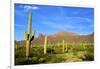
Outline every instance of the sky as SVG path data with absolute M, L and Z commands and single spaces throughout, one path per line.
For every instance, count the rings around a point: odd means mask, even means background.
M 28 19 L 29 11 L 32 11 L 32 30 L 36 30 L 36 32 L 35 36 L 37 36 L 41 33 L 45 35 L 49 35 L 54 34 L 58 32 L 72 32 L 77 33 L 81 35 L 85 35 L 90 34 L 94 32 L 94 9 L 92 8 L 75 7 L 63 6 L 58 6 L 44 5 L 28 4 L 15 4 L 14 13 L 14 32 L 15 40 L 23 40 L 24 38 L 24 32 L 27 32 L 28 24 Z

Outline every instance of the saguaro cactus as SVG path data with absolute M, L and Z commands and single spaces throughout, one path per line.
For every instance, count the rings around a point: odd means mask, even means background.
M 28 58 L 30 53 L 31 42 L 34 38 L 34 36 L 35 32 L 34 31 L 32 35 L 32 11 L 29 12 L 28 25 L 28 32 L 25 32 L 24 34 L 24 38 L 26 41 L 26 58 Z
M 64 47 L 65 49 L 64 45 L 65 47 L 65 43 L 63 39 L 62 44 L 62 52 L 64 52 Z
M 66 43 L 66 51 L 68 51 L 68 43 Z
M 60 45 L 59 41 L 57 45 L 58 45 L 59 48 Z
M 47 44 L 47 36 L 45 36 L 44 47 L 44 54 L 46 54 L 47 46 L 46 48 Z

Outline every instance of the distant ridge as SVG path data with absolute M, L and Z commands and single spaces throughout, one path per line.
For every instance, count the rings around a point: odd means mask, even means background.
M 48 35 L 48 43 L 53 43 L 62 42 L 60 41 L 64 40 L 69 43 L 74 43 L 87 42 L 94 42 L 94 31 L 92 34 L 86 35 L 80 35 L 76 33 L 70 32 L 57 32 L 57 33 L 50 35 Z M 44 39 L 45 35 L 43 34 L 41 34 L 31 42 L 33 45 L 40 45 L 44 43 Z M 25 41 L 23 40 L 21 41 L 15 41 L 15 44 L 22 46 L 26 45 L 25 44 Z

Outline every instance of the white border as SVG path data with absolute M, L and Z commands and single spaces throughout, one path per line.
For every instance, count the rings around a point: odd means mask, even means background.
M 64 6 L 69 6 L 80 7 L 84 7 L 95 8 L 95 6 L 94 2 L 95 4 L 94 0 L 88 0 L 90 1 L 86 0 L 87 1 L 83 0 L 59 0 L 61 1 L 55 0 L 12 0 L 11 5 L 11 69 L 16 69 L 14 68 L 19 69 L 34 69 L 32 68 L 37 69 L 55 69 L 57 66 L 57 69 L 64 69 L 69 68 L 67 69 L 71 68 L 74 69 L 75 65 L 78 69 L 82 67 L 77 67 L 79 66 L 87 66 L 88 68 L 88 64 L 93 65 L 95 62 L 90 63 L 92 62 L 83 62 L 85 63 L 81 62 L 69 63 L 65 63 L 51 64 L 45 64 L 31 65 L 16 66 L 14 66 L 14 3 L 29 4 L 36 4 L 45 5 L 49 5 Z
M 11 3 L 11 8 L 10 6 L 11 10 L 10 12 L 11 18 L 10 17 L 11 22 L 10 26 L 12 26 L 10 28 L 11 32 L 10 37 L 11 39 L 10 42 L 11 40 L 10 45 L 11 45 L 10 48 L 11 48 L 10 51 L 11 55 L 10 53 L 10 59 L 11 63 L 10 61 L 10 67 L 11 69 L 15 69 L 14 66 L 14 3 L 16 3 L 12 0 Z
M 53 5 L 64 6 L 68 6 L 81 7 L 89 7 L 94 8 L 95 6 L 95 1 L 93 0 L 85 0 L 87 1 L 83 0 L 16 0 L 12 1 L 15 3 L 19 3 L 30 4 L 39 4 L 43 5 L 41 4 L 46 5 Z

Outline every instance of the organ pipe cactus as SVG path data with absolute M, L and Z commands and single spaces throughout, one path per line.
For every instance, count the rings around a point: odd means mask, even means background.
M 24 38 L 26 42 L 26 58 L 28 58 L 30 53 L 31 42 L 34 38 L 35 30 L 32 35 L 32 11 L 29 12 L 28 25 L 28 32 L 24 32 Z

